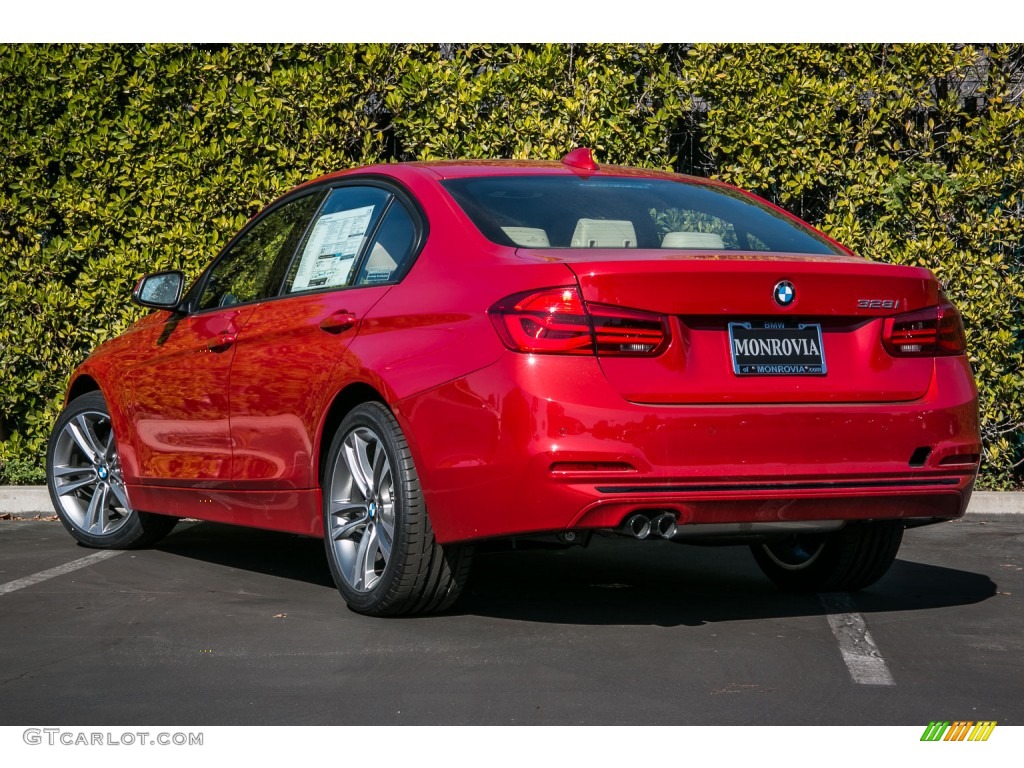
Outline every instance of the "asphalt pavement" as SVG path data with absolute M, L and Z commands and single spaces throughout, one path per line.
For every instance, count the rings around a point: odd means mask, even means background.
M 597 539 L 587 548 L 480 553 L 471 584 L 455 609 L 441 616 L 374 620 L 349 611 L 332 585 L 320 541 L 209 523 L 183 523 L 156 548 L 95 557 L 52 521 L 0 521 L 0 725 L 74 724 L 80 726 L 146 725 L 339 724 L 921 725 L 939 719 L 1024 724 L 1024 527 L 1018 522 L 958 521 L 907 532 L 898 562 L 876 586 L 857 594 L 822 597 L 783 595 L 762 576 L 745 547 L 694 547 L 659 541 Z M 857 678 L 857 654 L 888 674 L 888 679 Z

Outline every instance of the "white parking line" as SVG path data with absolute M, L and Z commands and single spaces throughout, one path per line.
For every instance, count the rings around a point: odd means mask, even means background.
M 827 620 L 837 641 L 844 661 L 854 682 L 861 685 L 894 686 L 895 681 L 886 663 L 866 626 L 863 616 L 855 611 L 850 595 L 841 593 L 819 595 L 820 602 L 828 612 Z
M 17 590 L 34 585 L 46 580 L 63 575 L 113 557 L 123 553 L 123 550 L 104 550 L 70 562 L 29 576 L 0 585 L 0 596 Z

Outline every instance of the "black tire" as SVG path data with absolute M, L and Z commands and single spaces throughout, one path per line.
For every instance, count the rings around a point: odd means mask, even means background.
M 850 523 L 838 531 L 827 534 L 804 534 L 774 541 L 751 545 L 751 551 L 764 574 L 783 590 L 795 592 L 818 592 L 851 591 L 866 588 L 880 579 L 888 570 L 896 558 L 902 539 L 904 526 L 896 520 L 864 523 Z
M 351 609 L 367 615 L 384 616 L 431 613 L 446 610 L 456 601 L 468 578 L 473 553 L 471 545 L 439 545 L 434 538 L 417 474 L 407 443 L 394 415 L 381 403 L 369 402 L 356 406 L 345 418 L 332 439 L 322 481 L 324 539 L 328 563 L 337 588 Z
M 73 399 L 58 417 L 48 443 L 46 462 L 47 485 L 54 508 L 63 525 L 75 539 L 85 546 L 104 549 L 128 549 L 149 546 L 168 534 L 177 522 L 177 518 L 135 510 L 130 507 L 121 477 L 117 445 L 105 400 L 99 392 L 90 392 Z

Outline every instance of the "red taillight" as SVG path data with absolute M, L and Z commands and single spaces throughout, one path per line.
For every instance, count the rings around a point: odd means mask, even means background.
M 940 305 L 899 315 L 885 319 L 883 327 L 883 343 L 890 354 L 903 357 L 926 357 L 958 355 L 966 353 L 966 338 L 960 314 L 952 304 L 947 302 Z
M 491 308 L 490 313 L 493 324 L 507 347 L 515 351 L 537 353 L 593 354 L 592 329 L 576 288 L 566 287 L 514 295 L 508 297 Z
M 499 302 L 490 309 L 490 316 L 498 334 L 509 349 L 520 352 L 585 355 L 652 356 L 659 354 L 668 343 L 669 333 L 666 319 L 656 314 L 602 305 L 584 305 L 576 287 L 560 287 L 513 295 Z

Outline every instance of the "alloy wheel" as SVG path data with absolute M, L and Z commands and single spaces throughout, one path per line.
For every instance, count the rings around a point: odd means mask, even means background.
M 346 435 L 329 476 L 328 523 L 329 530 L 325 531 L 333 549 L 341 576 L 349 587 L 358 592 L 370 592 L 379 581 L 391 557 L 395 533 L 394 483 L 391 465 L 383 441 L 374 431 L 366 427 L 357 427 Z
M 124 526 L 133 514 L 126 492 L 109 415 L 100 411 L 89 410 L 79 413 L 67 422 L 56 439 L 50 470 L 56 497 L 67 519 L 74 527 L 87 534 L 98 536 L 113 534 Z

